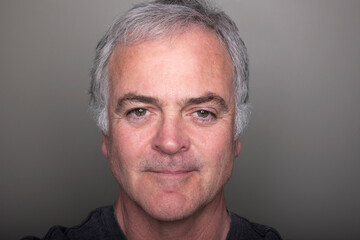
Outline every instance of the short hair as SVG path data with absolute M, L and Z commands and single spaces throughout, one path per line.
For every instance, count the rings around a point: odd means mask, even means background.
M 96 54 L 91 74 L 90 101 L 90 108 L 99 128 L 108 136 L 108 114 L 107 109 L 108 101 L 109 83 L 108 66 L 110 57 L 116 46 L 120 44 L 125 46 L 163 38 L 173 35 L 180 34 L 193 26 L 199 26 L 208 30 L 214 33 L 226 48 L 231 58 L 234 72 L 233 78 L 235 101 L 235 115 L 234 138 L 237 138 L 246 126 L 249 118 L 249 109 L 248 96 L 249 78 L 248 59 L 246 47 L 240 36 L 235 23 L 222 11 L 202 0 L 158 0 L 147 3 L 143 3 L 136 5 L 114 21 L 108 30 L 99 42 L 96 48 Z

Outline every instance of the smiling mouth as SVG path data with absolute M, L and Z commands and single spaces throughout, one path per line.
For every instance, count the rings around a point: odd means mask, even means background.
M 153 170 L 147 171 L 148 177 L 153 180 L 159 185 L 164 192 L 176 192 L 181 190 L 184 185 L 188 183 L 192 179 L 194 179 L 195 175 L 198 170 L 194 169 L 195 170 L 182 170 L 184 169 L 178 170 L 173 169 L 171 170 L 168 169 L 164 170 L 160 170 L 156 169 L 158 170 Z
M 197 170 L 151 170 L 153 171 L 149 171 L 149 172 L 158 176 L 171 177 L 181 177 L 186 176 L 196 171 Z
M 163 170 L 159 171 L 150 171 L 157 174 L 163 174 L 176 175 L 185 174 L 195 171 L 193 170 Z

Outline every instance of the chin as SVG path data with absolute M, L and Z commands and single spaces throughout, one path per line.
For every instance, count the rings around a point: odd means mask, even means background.
M 145 206 L 143 208 L 151 217 L 159 221 L 164 221 L 168 222 L 179 221 L 183 220 L 195 214 L 198 210 L 202 208 L 203 204 L 199 204 L 199 201 L 195 201 L 188 199 L 184 196 L 180 194 L 176 193 L 166 193 L 153 199 Z

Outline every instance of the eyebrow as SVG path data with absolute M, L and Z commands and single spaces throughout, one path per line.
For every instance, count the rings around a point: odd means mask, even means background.
M 213 93 L 209 93 L 207 94 L 199 97 L 186 99 L 184 102 L 185 107 L 186 106 L 193 105 L 197 105 L 205 103 L 214 102 L 218 105 L 219 105 L 221 109 L 220 110 L 224 112 L 225 112 L 229 111 L 229 107 L 224 99 L 218 95 L 217 95 Z M 117 111 L 121 110 L 121 109 L 125 104 L 127 102 L 136 102 L 147 103 L 151 104 L 160 105 L 160 101 L 156 98 L 143 95 L 137 95 L 133 93 L 127 93 L 122 98 L 118 99 L 117 108 L 116 106 Z
M 200 97 L 195 98 L 191 98 L 185 101 L 185 105 L 197 105 L 205 103 L 214 102 L 218 105 L 219 105 L 221 109 L 220 110 L 224 112 L 225 112 L 229 111 L 229 107 L 225 100 L 221 97 L 220 96 L 213 93 L 209 93 L 205 95 Z
M 128 93 L 126 94 L 118 100 L 118 101 L 116 109 L 119 110 L 121 109 L 126 102 L 139 102 L 153 104 L 159 104 L 159 100 L 155 98 L 147 96 L 141 95 L 137 95 L 133 93 Z

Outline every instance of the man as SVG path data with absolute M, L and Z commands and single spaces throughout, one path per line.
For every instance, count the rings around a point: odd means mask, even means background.
M 246 49 L 233 22 L 222 12 L 209 6 L 204 2 L 192 0 L 160 0 L 135 6 L 116 21 L 98 44 L 92 76 L 90 105 L 103 136 L 102 153 L 109 160 L 112 172 L 120 187 L 120 193 L 114 206 L 96 209 L 81 225 L 71 228 L 53 227 L 43 239 L 266 239 L 280 239 L 279 234 L 272 228 L 253 223 L 226 210 L 223 187 L 231 176 L 234 158 L 239 155 L 241 147 L 239 136 L 247 122 L 248 82 L 248 63 Z

